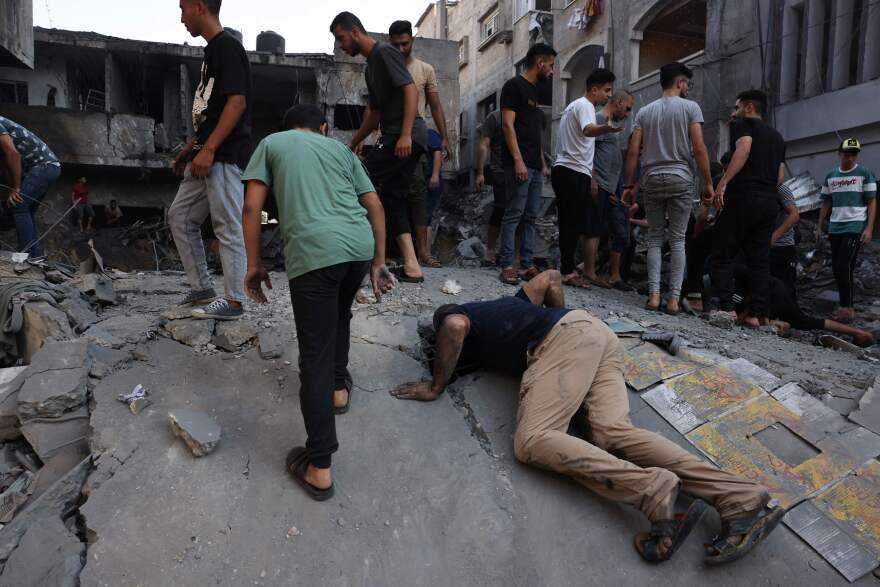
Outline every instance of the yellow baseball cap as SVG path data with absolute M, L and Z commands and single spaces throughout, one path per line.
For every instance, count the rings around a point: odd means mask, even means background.
M 861 147 L 860 142 L 855 138 L 847 138 L 842 142 L 839 151 L 860 151 Z

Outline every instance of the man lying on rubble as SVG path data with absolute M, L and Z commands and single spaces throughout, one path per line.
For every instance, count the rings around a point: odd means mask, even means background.
M 785 513 L 783 507 L 768 507 L 770 496 L 763 486 L 719 469 L 655 433 L 634 427 L 629 418 L 629 405 L 622 369 L 622 350 L 615 335 L 602 321 L 583 309 L 565 309 L 561 273 L 547 270 L 526 284 L 516 295 L 485 302 L 443 305 L 433 314 L 437 340 L 432 380 L 405 384 L 390 392 L 399 399 L 435 400 L 449 382 L 459 361 L 523 374 L 513 451 L 519 461 L 569 476 L 606 499 L 631 505 L 643 512 L 652 523 L 650 532 L 635 535 L 634 546 L 646 561 L 661 562 L 670 559 L 696 525 L 709 503 L 717 509 L 722 519 L 722 532 L 707 548 L 707 564 L 726 563 L 743 557 L 772 531 Z M 590 431 L 589 442 L 566 433 L 573 417 L 583 417 Z M 680 492 L 695 498 L 684 515 L 675 515 L 674 506 Z
M 787 283 L 783 280 L 771 275 L 769 291 L 769 320 L 762 321 L 766 325 L 775 325 L 781 337 L 788 335 L 791 328 L 805 331 L 824 330 L 853 337 L 854 344 L 861 347 L 870 347 L 876 342 L 872 333 L 833 320 L 819 318 L 805 314 Z M 735 269 L 736 292 L 734 298 L 739 323 L 750 317 L 746 306 L 750 293 L 751 273 L 745 265 L 738 265 Z
M 267 301 L 262 289 L 263 282 L 271 289 L 270 278 L 261 261 L 260 247 L 261 213 L 270 189 L 275 194 L 285 245 L 284 253 L 298 340 L 301 389 L 300 402 L 308 438 L 305 446 L 292 449 L 287 457 L 287 470 L 314 500 L 322 501 L 334 496 L 330 457 L 338 448 L 334 415 L 348 412 L 352 381 L 348 370 L 351 306 L 365 276 L 369 274 L 377 300 L 392 288 L 394 280 L 385 266 L 385 227 L 383 207 L 362 163 L 344 144 L 326 137 L 327 123 L 319 107 L 305 104 L 292 107 L 284 116 L 283 132 L 270 135 L 259 144 L 242 178 L 247 182 L 243 216 L 247 269 L 244 286 L 250 299 L 262 304 Z

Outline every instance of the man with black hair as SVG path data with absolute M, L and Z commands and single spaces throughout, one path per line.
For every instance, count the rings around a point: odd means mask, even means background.
M 326 137 L 327 125 L 321 110 L 313 105 L 296 105 L 284 115 L 283 130 L 264 139 L 257 148 L 243 176 L 247 186 L 244 209 L 244 227 L 248 266 L 244 283 L 249 297 L 260 304 L 267 301 L 261 285 L 272 288 L 269 275 L 262 265 L 260 250 L 261 211 L 271 189 L 275 196 L 285 245 L 284 252 L 299 345 L 300 401 L 308 438 L 304 447 L 294 448 L 287 457 L 287 470 L 313 499 L 322 501 L 332 497 L 331 454 L 338 449 L 334 415 L 348 412 L 352 382 L 348 369 L 351 305 L 364 277 L 368 272 L 377 300 L 393 287 L 393 278 L 385 267 L 385 229 L 383 208 L 360 160 L 342 144 Z
M 766 94 L 759 90 L 749 90 L 739 94 L 730 131 L 731 160 L 715 190 L 714 205 L 719 212 L 714 231 L 713 244 L 713 284 L 720 301 L 719 311 L 734 316 L 734 263 L 741 251 L 752 276 L 748 318 L 742 323 L 749 327 L 757 327 L 769 314 L 770 245 L 779 208 L 778 186 L 784 181 L 785 144 L 782 136 L 762 120 L 767 104 Z
M 180 0 L 181 21 L 193 37 L 201 36 L 206 42 L 200 80 L 193 100 L 193 126 L 195 135 L 172 163 L 175 173 L 183 177 L 177 194 L 168 212 L 168 222 L 192 290 L 183 300 L 182 305 L 211 304 L 191 312 L 196 319 L 238 320 L 243 314 L 244 291 L 243 286 L 246 262 L 241 223 L 243 199 L 242 169 L 246 166 L 252 149 L 251 138 L 251 78 L 248 57 L 240 42 L 222 28 L 219 18 L 221 0 Z M 220 257 L 223 270 L 225 295 L 216 299 L 206 259 L 200 228 L 209 215 L 220 246 Z
M 502 131 L 505 139 L 503 152 L 507 198 L 500 234 L 500 263 L 503 268 L 499 277 L 504 284 L 517 285 L 521 277 L 527 281 L 539 273 L 533 262 L 534 244 L 536 232 L 535 223 L 540 207 L 540 200 L 545 178 L 550 172 L 545 160 L 542 145 L 544 115 L 539 105 L 537 83 L 552 78 L 556 52 L 549 44 L 537 43 L 530 48 L 525 57 L 526 70 L 505 83 L 501 90 Z M 516 258 L 515 243 L 517 229 L 522 226 L 520 249 L 520 272 L 513 266 Z
M 444 391 L 459 364 L 507 371 L 522 377 L 513 443 L 514 456 L 524 464 L 566 475 L 603 498 L 639 509 L 651 523 L 651 531 L 635 535 L 635 548 L 646 561 L 657 563 L 670 559 L 705 512 L 707 503 L 716 508 L 722 520 L 722 533 L 707 547 L 707 564 L 720 564 L 741 558 L 772 531 L 786 512 L 781 506 L 769 508 L 770 496 L 766 488 L 752 481 L 719 468 L 653 432 L 635 427 L 630 420 L 621 346 L 616 336 L 604 322 L 583 309 L 566 309 L 561 274 L 552 270 L 539 274 L 514 295 L 490 301 L 441 305 L 433 315 L 436 343 L 432 380 L 403 384 L 390 392 L 397 399 L 433 401 Z M 680 492 L 694 498 L 684 516 L 675 516 L 674 505 Z M 590 431 L 585 439 L 568 434 L 569 424 L 576 418 Z
M 703 140 L 702 125 L 704 120 L 699 104 L 687 99 L 693 73 L 686 65 L 677 62 L 661 67 L 660 78 L 663 93 L 661 97 L 642 108 L 636 115 L 628 152 L 623 197 L 624 204 L 633 202 L 636 166 L 641 155 L 640 191 L 644 196 L 648 224 L 648 297 L 646 308 L 650 310 L 661 310 L 660 284 L 663 242 L 666 234 L 671 251 L 671 264 L 666 312 L 675 315 L 680 312 L 679 301 L 686 263 L 685 240 L 696 188 L 692 167 L 694 160 L 703 182 L 703 198 L 709 200 L 714 196 L 707 149 Z
M 341 12 L 331 22 L 330 31 L 334 36 L 337 46 L 350 56 L 361 55 L 366 58 L 365 78 L 369 96 L 369 106 L 360 128 L 351 140 L 350 148 L 355 151 L 364 139 L 378 127 L 381 131 L 381 137 L 364 162 L 383 203 L 390 233 L 396 240 L 404 262 L 403 267 L 395 269 L 395 273 L 402 282 L 420 283 L 425 280 L 415 251 L 407 208 L 407 195 L 418 160 L 425 151 L 427 137 L 425 122 L 418 112 L 418 89 L 406 67 L 404 57 L 398 49 L 386 43 L 378 42 L 368 35 L 358 17 L 349 12 Z
M 440 157 L 449 152 L 449 146 L 445 115 L 440 99 L 438 82 L 433 66 L 412 56 L 414 41 L 411 22 L 403 20 L 392 23 L 389 29 L 389 42 L 403 54 L 407 69 L 412 77 L 418 92 L 418 116 L 425 120 L 427 107 L 430 107 L 432 119 L 441 138 Z M 430 245 L 431 237 L 427 198 L 429 175 L 426 169 L 429 166 L 424 156 L 419 159 L 408 194 L 409 207 L 415 233 L 415 243 L 420 264 L 430 267 L 439 267 L 440 263 L 431 255 Z M 427 145 L 429 153 L 427 157 L 432 157 L 438 151 Z
M 618 133 L 623 129 L 609 120 L 600 125 L 596 119 L 596 106 L 605 106 L 612 94 L 615 75 L 607 69 L 597 68 L 587 77 L 584 95 L 567 106 L 563 113 L 557 134 L 556 157 L 551 176 L 551 180 L 557 203 L 562 276 L 563 284 L 588 289 L 592 283 L 608 288 L 607 283 L 598 278 L 595 267 L 599 240 L 604 224 L 601 212 L 604 208 L 599 199 L 599 188 L 593 167 L 596 143 L 596 137 Z M 576 272 L 575 251 L 582 235 L 586 237 L 584 251 L 584 269 L 582 277 Z

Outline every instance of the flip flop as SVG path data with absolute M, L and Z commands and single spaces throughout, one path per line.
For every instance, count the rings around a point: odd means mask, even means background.
M 300 485 L 310 497 L 317 501 L 325 501 L 334 496 L 335 491 L 333 483 L 330 487 L 324 489 L 318 488 L 309 483 L 305 478 L 306 471 L 309 464 L 306 448 L 302 447 L 294 447 L 288 454 L 286 458 L 286 464 L 287 470 L 290 474 Z
M 440 268 L 443 266 L 441 262 L 432 256 L 420 261 L 420 264 L 425 267 L 434 268 Z
M 350 408 L 352 389 L 353 391 L 353 383 L 350 377 L 347 377 L 344 382 L 344 387 L 348 393 L 346 402 L 343 406 L 339 407 L 334 406 L 333 411 L 334 415 L 341 415 L 347 413 Z
M 583 278 L 593 285 L 605 289 L 611 289 L 612 285 L 608 282 L 600 277 L 592 278 L 586 275 L 583 275 Z
M 695 499 L 684 514 L 677 514 L 674 519 L 654 522 L 649 533 L 638 533 L 634 539 L 634 546 L 641 556 L 647 561 L 653 563 L 659 563 L 670 559 L 696 526 L 708 508 L 707 504 L 699 499 Z M 671 538 L 671 544 L 664 552 L 660 552 L 660 544 L 663 538 Z
M 586 290 L 590 290 L 591 286 L 588 281 L 579 275 L 575 275 L 575 276 L 563 281 L 563 285 L 565 285 Z
M 787 512 L 782 506 L 767 508 L 765 504 L 760 510 L 751 515 L 722 521 L 722 533 L 714 539 L 711 544 L 705 545 L 707 555 L 703 561 L 708 565 L 717 565 L 735 561 L 743 557 L 768 536 L 775 529 Z M 742 536 L 741 541 L 736 545 L 730 540 L 732 536 Z
M 411 283 L 424 283 L 424 276 L 413 277 L 406 274 L 404 267 L 400 266 L 388 269 L 400 282 Z

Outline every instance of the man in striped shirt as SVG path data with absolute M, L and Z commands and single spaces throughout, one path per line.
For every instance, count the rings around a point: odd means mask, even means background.
M 846 323 L 851 322 L 855 314 L 853 300 L 853 278 L 860 246 L 872 238 L 876 213 L 876 199 L 877 185 L 874 173 L 856 161 L 862 146 L 856 138 L 847 138 L 841 145 L 839 150 L 841 165 L 827 174 L 822 189 L 823 202 L 816 231 L 816 239 L 820 239 L 828 218 L 827 229 L 832 250 L 832 266 L 840 297 L 839 308 L 832 317 L 835 321 Z

